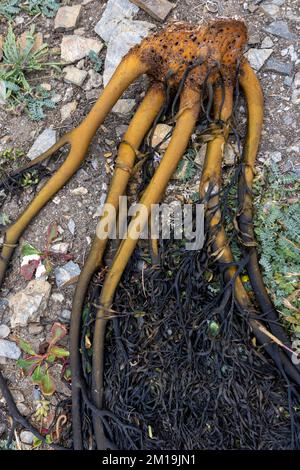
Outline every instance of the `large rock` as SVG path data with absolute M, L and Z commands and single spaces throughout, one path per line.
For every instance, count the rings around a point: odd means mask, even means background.
M 155 27 L 153 24 L 143 21 L 133 21 L 132 19 L 139 9 L 128 0 L 109 0 L 102 17 L 95 27 L 95 31 L 107 44 L 107 52 L 103 77 L 104 87 L 107 84 L 113 73 L 123 57 L 135 45 L 140 43 L 142 39 L 148 35 L 151 29 Z
M 81 5 L 76 5 L 72 6 L 65 6 L 58 9 L 55 19 L 55 24 L 54 26 L 56 30 L 68 30 L 72 29 L 76 27 L 79 20 L 81 9 Z
M 95 32 L 106 42 L 110 42 L 117 29 L 119 28 L 120 23 L 124 22 L 127 19 L 132 19 L 135 14 L 139 12 L 139 8 L 130 1 L 128 0 L 109 0 L 100 20 L 95 27 Z
M 61 111 L 60 109 L 61 116 L 61 120 L 62 122 L 70 118 L 72 114 L 76 111 L 77 107 L 77 103 L 76 101 L 72 101 L 62 106 Z
M 70 62 L 75 62 L 87 56 L 91 50 L 97 53 L 99 53 L 103 47 L 103 43 L 96 39 L 88 38 L 77 35 L 69 35 L 63 37 L 61 45 L 61 57 L 63 61 Z
M 272 49 L 259 49 L 251 48 L 253 49 L 249 49 L 245 55 L 249 61 L 251 66 L 257 71 L 259 71 L 266 61 L 269 58 L 273 51 Z
M 76 282 L 80 274 L 80 270 L 79 265 L 73 262 L 74 261 L 69 261 L 68 263 L 63 266 L 59 267 L 56 268 L 54 272 L 56 280 L 57 287 L 59 288 L 67 286 L 72 284 Z
M 115 113 L 125 115 L 130 113 L 134 107 L 135 105 L 135 100 L 133 99 L 119 99 L 115 105 L 112 110 Z
M 56 143 L 57 134 L 56 131 L 50 128 L 47 128 L 39 135 L 30 149 L 27 155 L 30 160 L 32 160 L 39 156 L 42 153 L 46 151 L 53 145 Z
M 25 289 L 9 297 L 9 306 L 12 314 L 11 317 L 11 327 L 13 328 L 17 326 L 25 326 L 30 322 L 38 322 L 42 313 L 45 311 L 51 290 L 51 285 L 47 281 L 41 280 L 31 280 Z
M 296 39 L 296 38 L 295 34 L 291 33 L 289 30 L 287 23 L 281 20 L 279 20 L 273 22 L 269 25 L 263 28 L 264 31 L 273 35 L 283 38 L 283 39 L 292 40 Z
M 87 75 L 87 71 L 83 70 L 81 70 L 78 68 L 74 66 L 68 66 L 63 69 L 63 71 L 65 74 L 64 80 L 68 83 L 70 83 L 74 84 L 78 86 L 82 86 L 85 79 L 86 79 Z
M 132 2 L 144 10 L 151 16 L 157 20 L 162 21 L 164 21 L 170 12 L 175 6 L 176 5 L 171 3 L 167 0 L 131 0 Z
M 20 356 L 21 355 L 21 351 L 19 347 L 14 342 L 6 340 L 7 339 L 0 339 L 0 357 L 4 357 L 4 358 L 17 360 Z
M 287 76 L 291 75 L 293 69 L 293 65 L 289 63 L 287 63 L 281 62 L 276 59 L 270 58 L 267 62 L 264 70 L 266 71 L 270 71 L 275 72 L 282 75 L 287 75 Z

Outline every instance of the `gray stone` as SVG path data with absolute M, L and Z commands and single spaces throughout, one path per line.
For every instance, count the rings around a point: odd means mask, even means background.
M 264 31 L 271 34 L 288 40 L 292 40 L 296 39 L 296 36 L 292 33 L 289 30 L 287 23 L 281 20 L 279 20 L 273 22 L 269 25 L 263 28 Z
M 250 45 L 259 44 L 260 42 L 260 34 L 255 32 L 255 33 L 249 35 L 248 44 Z
M 69 247 L 69 243 L 65 242 L 58 242 L 60 243 L 53 244 L 51 248 L 51 252 L 58 254 L 67 254 Z
M 27 157 L 31 160 L 33 160 L 41 154 L 46 151 L 53 145 L 56 143 L 57 135 L 57 131 L 51 128 L 46 128 L 38 137 L 30 149 L 27 155 Z
M 86 84 L 85 83 L 84 90 L 86 91 L 90 91 L 94 88 L 98 88 L 102 85 L 103 81 L 103 80 L 102 76 L 93 69 L 90 69 L 88 72 L 89 77 Z
M 3 339 L 8 337 L 10 333 L 10 329 L 7 325 L 3 324 L 1 324 L 0 327 L 0 338 Z
M 170 12 L 175 6 L 175 5 L 171 3 L 167 0 L 131 0 L 132 2 L 145 11 L 151 16 L 155 19 L 159 21 L 164 21 Z
M 4 81 L 2 80 L 0 80 L 0 105 L 4 105 L 6 102 L 6 86 Z
M 263 40 L 261 44 L 261 48 L 264 49 L 272 48 L 274 45 L 274 43 L 270 37 L 266 36 Z
M 6 428 L 5 424 L 0 422 L 0 437 L 3 435 L 6 430 Z
M 63 37 L 61 45 L 61 57 L 63 61 L 70 62 L 76 62 L 87 56 L 91 50 L 98 54 L 103 47 L 103 43 L 96 39 L 88 38 L 76 35 L 69 35 Z
M 119 27 L 120 23 L 124 22 L 127 19 L 132 19 L 134 15 L 138 13 L 139 8 L 130 1 L 128 0 L 109 0 L 100 20 L 95 27 L 95 32 L 106 42 L 110 42 Z
M 62 122 L 66 120 L 71 117 L 71 116 L 75 111 L 77 108 L 77 102 L 75 101 L 73 101 L 64 105 L 63 105 L 60 111 L 61 115 L 61 120 Z
M 117 137 L 123 137 L 123 136 L 127 130 L 128 126 L 127 126 L 123 124 L 121 125 L 116 127 L 116 133 Z
M 277 5 L 271 3 L 267 3 L 260 6 L 260 9 L 266 14 L 272 17 L 277 17 L 280 11 L 279 5 L 278 7 Z
M 282 6 L 285 2 L 285 0 L 272 0 L 272 1 L 271 3 L 278 6 Z
M 288 77 L 285 77 L 284 81 L 284 85 L 288 86 L 288 87 L 292 86 L 293 80 L 291 76 L 286 76 Z
M 114 113 L 121 114 L 125 115 L 130 113 L 134 107 L 136 102 L 135 101 L 134 99 L 119 99 L 115 105 L 112 110 Z
M 293 91 L 292 96 L 292 103 L 296 105 L 300 104 L 300 88 L 297 88 Z
M 159 146 L 159 150 L 166 150 L 169 144 L 171 137 L 172 127 L 168 125 L 164 124 L 158 124 L 155 129 L 154 132 L 151 144 L 155 148 L 158 144 Z M 170 135 L 166 140 L 166 138 L 169 133 Z
M 78 68 L 74 66 L 68 66 L 63 69 L 63 71 L 65 74 L 64 80 L 68 83 L 70 83 L 74 84 L 78 86 L 82 86 L 83 83 L 87 76 L 87 71 L 83 70 L 81 70 Z
M 95 31 L 107 44 L 107 50 L 103 80 L 105 87 L 116 68 L 125 54 L 135 45 L 141 42 L 142 39 L 148 35 L 151 29 L 155 27 L 153 24 L 143 21 L 132 21 L 133 15 L 139 11 L 138 7 L 127 0 L 109 0 L 102 17 L 95 27 Z
M 28 329 L 29 334 L 32 335 L 37 335 L 42 333 L 44 329 L 44 327 L 43 326 L 38 324 L 32 323 L 33 324 L 29 324 Z
M 29 431 L 21 431 L 20 436 L 21 442 L 28 445 L 32 445 L 34 440 L 34 434 Z
M 7 308 L 8 304 L 8 300 L 4 298 L 0 298 L 0 311 L 4 311 Z
M 277 151 L 270 153 L 270 158 L 274 163 L 278 163 L 282 160 L 282 156 L 281 152 Z
M 19 347 L 14 342 L 6 340 L 7 339 L 0 339 L 0 357 L 4 357 L 4 358 L 16 360 L 20 357 L 21 353 L 21 351 Z
M 122 59 L 132 47 L 141 42 L 141 40 L 149 34 L 150 30 L 154 28 L 153 24 L 143 21 L 133 21 L 127 20 L 119 24 L 119 28 L 113 36 L 111 40 L 107 45 L 107 53 L 105 61 L 105 67 L 103 77 L 104 86 L 106 86 L 109 80 Z
M 23 403 L 17 403 L 16 405 L 19 412 L 24 416 L 28 416 L 31 412 L 31 410 Z
M 72 29 L 76 27 L 79 20 L 81 9 L 81 5 L 76 5 L 72 6 L 65 6 L 58 9 L 55 19 L 54 28 L 57 30 L 68 30 Z
M 61 311 L 60 317 L 61 321 L 65 322 L 69 322 L 71 318 L 71 311 L 66 309 L 65 309 Z
M 68 263 L 63 266 L 59 267 L 57 267 L 54 271 L 56 282 L 58 288 L 64 287 L 72 284 L 76 282 L 80 274 L 80 270 L 79 265 L 73 262 L 74 261 L 69 261 Z
M 296 73 L 294 79 L 293 86 L 296 88 L 300 88 L 300 71 Z
M 68 223 L 68 228 L 71 234 L 74 235 L 75 233 L 75 223 L 73 219 L 70 219 Z
M 10 321 L 12 329 L 17 326 L 26 326 L 30 322 L 39 322 L 41 314 L 45 311 L 51 290 L 51 286 L 46 280 L 31 280 L 25 289 L 9 297 L 9 306 L 12 313 Z
M 251 66 L 257 71 L 259 71 L 266 61 L 269 58 L 273 51 L 272 49 L 257 49 L 253 48 L 246 52 L 245 56 L 246 56 L 249 61 Z
M 267 62 L 264 70 L 268 71 L 272 71 L 283 75 L 291 75 L 293 69 L 293 65 L 288 63 L 284 63 L 272 58 L 267 61 Z

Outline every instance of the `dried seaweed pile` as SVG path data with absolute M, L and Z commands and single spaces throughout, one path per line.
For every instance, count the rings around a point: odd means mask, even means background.
M 279 376 L 278 371 L 255 344 L 246 319 L 241 316 L 235 306 L 230 286 L 221 286 L 222 295 L 214 296 L 206 279 L 212 268 L 205 254 L 205 247 L 201 252 L 187 251 L 173 241 L 165 241 L 161 248 L 161 266 L 148 266 L 142 271 L 138 268 L 146 254 L 140 251 L 127 269 L 117 293 L 114 305 L 115 315 L 108 329 L 106 337 L 105 372 L 105 407 L 115 415 L 113 419 L 108 414 L 103 421 L 107 434 L 119 449 L 289 449 L 299 445 L 299 431 L 294 407 L 288 394 L 286 384 Z

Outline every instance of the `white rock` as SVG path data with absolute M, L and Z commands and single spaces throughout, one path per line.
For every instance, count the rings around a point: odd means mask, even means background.
M 134 15 L 138 13 L 139 8 L 128 0 L 109 0 L 104 11 L 100 20 L 95 27 L 95 31 L 105 42 L 109 42 L 115 33 L 118 28 L 120 23 L 127 19 L 132 19 Z
M 53 252 L 57 254 L 66 254 L 68 252 L 69 244 L 70 243 L 63 242 L 59 242 L 61 243 L 57 243 L 51 246 L 51 252 Z
M 103 43 L 98 40 L 90 38 L 86 38 L 81 36 L 75 35 L 69 35 L 63 37 L 61 45 L 61 57 L 63 61 L 70 62 L 75 62 L 80 60 L 88 55 L 91 50 L 96 51 L 94 52 L 99 53 L 103 46 Z
M 82 86 L 83 83 L 87 76 L 87 71 L 83 70 L 81 70 L 78 68 L 74 66 L 68 66 L 63 69 L 63 71 L 65 74 L 64 80 L 68 83 L 70 83 L 74 84 L 78 86 Z
M 114 113 L 121 114 L 125 115 L 130 113 L 134 107 L 136 102 L 135 101 L 134 99 L 119 99 L 115 105 L 112 110 Z
M 296 88 L 300 88 L 300 72 L 297 72 L 295 75 L 293 85 Z
M 273 51 L 272 49 L 257 49 L 253 48 L 248 50 L 245 55 L 249 61 L 251 66 L 257 71 L 259 71 L 266 61 L 271 55 Z
M 264 4 L 260 7 L 263 12 L 268 15 L 272 17 L 277 17 L 280 11 L 279 7 L 277 5 L 270 3 L 266 4 Z
M 71 234 L 74 235 L 75 233 L 75 223 L 73 219 L 70 219 L 68 223 L 68 228 Z
M 0 357 L 4 357 L 4 358 L 17 360 L 20 356 L 21 355 L 21 351 L 19 347 L 14 342 L 6 340 L 7 339 L 0 339 Z
M 60 315 L 60 319 L 63 321 L 68 321 L 66 322 L 70 321 L 71 317 L 71 311 L 69 310 L 66 309 L 62 310 L 62 311 Z
M 122 58 L 129 50 L 133 46 L 141 42 L 142 39 L 148 35 L 150 30 L 155 27 L 153 24 L 143 21 L 133 21 L 132 18 L 140 9 L 128 0 L 109 0 L 105 10 L 100 20 L 95 27 L 95 31 L 107 44 L 107 52 L 103 80 L 105 87 L 116 68 L 119 64 Z
M 10 329 L 7 325 L 3 324 L 1 324 L 0 327 L 0 338 L 3 339 L 8 337 L 10 333 Z
M 73 262 L 74 261 L 69 261 L 68 263 L 63 266 L 59 267 L 57 267 L 54 271 L 56 282 L 58 288 L 64 287 L 68 285 L 70 285 L 76 282 L 80 274 L 80 270 L 79 265 Z
M 6 102 L 6 86 L 4 81 L 2 80 L 0 80 L 0 105 L 4 105 Z
M 168 146 L 171 138 L 171 134 L 165 141 L 162 140 L 166 138 L 166 136 L 172 131 L 172 127 L 168 125 L 164 124 L 158 124 L 155 129 L 152 140 L 151 144 L 154 148 L 155 147 L 160 144 L 159 149 L 160 150 L 165 150 Z
M 62 122 L 69 118 L 75 111 L 77 107 L 77 102 L 75 101 L 71 101 L 73 102 L 68 103 L 65 105 L 63 105 L 60 111 L 61 115 L 61 120 Z
M 29 431 L 21 431 L 20 436 L 21 442 L 28 445 L 32 445 L 34 440 L 34 434 Z
M 85 91 L 89 91 L 93 89 L 94 88 L 98 88 L 102 85 L 103 81 L 103 80 L 102 76 L 93 69 L 90 69 L 88 72 L 89 77 L 86 84 L 85 83 L 84 89 Z
M 270 153 L 270 158 L 273 162 L 278 163 L 282 160 L 282 156 L 281 152 L 277 151 Z
M 64 298 L 63 294 L 62 294 L 58 292 L 54 293 L 53 294 L 51 297 L 51 298 L 54 302 L 58 302 L 60 303 L 64 302 L 65 298 Z
M 153 24 L 143 21 L 136 21 L 126 20 L 119 24 L 119 28 L 107 44 L 107 52 L 105 62 L 103 77 L 104 86 L 105 87 L 122 59 L 133 46 L 140 43 L 143 38 L 149 35 L 150 30 L 154 28 Z
M 12 313 L 11 318 L 11 327 L 13 328 L 17 326 L 26 326 L 30 322 L 39 322 L 41 314 L 45 311 L 51 290 L 51 286 L 47 281 L 41 280 L 31 280 L 25 289 L 9 297 L 9 307 Z
M 46 151 L 53 145 L 56 143 L 57 135 L 57 131 L 51 128 L 46 128 L 38 137 L 30 149 L 27 155 L 30 160 L 33 160 L 41 154 Z
M 230 145 L 226 145 L 224 153 L 224 163 L 229 166 L 231 166 L 235 164 L 237 158 L 238 152 L 238 148 L 237 144 L 232 144 Z
M 73 194 L 77 196 L 82 196 L 87 194 L 88 192 L 88 190 L 84 187 L 80 187 L 76 188 L 70 191 Z
M 292 96 L 292 103 L 296 105 L 300 104 L 300 88 L 297 88 L 293 91 Z
M 29 324 L 28 329 L 29 334 L 31 335 L 35 335 L 40 334 L 42 333 L 44 329 L 43 326 L 38 324 L 32 323 L 33 324 Z
M 79 20 L 81 9 L 81 5 L 76 5 L 72 6 L 65 6 L 58 9 L 55 19 L 54 28 L 57 30 L 67 30 L 72 29 L 76 27 Z
M 261 48 L 264 49 L 272 48 L 274 45 L 274 43 L 270 37 L 266 36 L 263 40 L 261 44 Z

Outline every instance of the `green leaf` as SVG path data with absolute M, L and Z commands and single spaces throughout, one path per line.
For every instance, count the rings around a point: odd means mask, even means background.
M 39 364 L 40 360 L 41 359 L 25 359 L 21 358 L 19 359 L 18 359 L 16 364 L 23 369 L 24 372 L 29 373 L 35 365 Z
M 65 326 L 62 324 L 57 322 L 55 323 L 54 323 L 51 329 L 51 335 L 50 342 L 50 346 L 52 346 L 55 344 L 67 334 L 67 330 Z
M 69 357 L 69 351 L 64 348 L 55 346 L 51 348 L 50 352 L 55 355 L 55 356 L 59 358 L 64 357 Z
M 41 440 L 38 438 L 34 436 L 33 443 L 33 448 L 39 448 L 42 444 L 42 440 Z
M 41 385 L 41 389 L 43 394 L 47 396 L 53 395 L 54 391 L 55 393 L 56 388 L 52 378 L 47 370 L 45 374 L 42 376 Z
M 27 342 L 21 339 L 20 339 L 18 343 L 21 350 L 27 354 L 32 355 L 30 356 L 35 356 L 36 354 L 36 353 L 30 344 L 30 343 Z
M 31 245 L 27 243 L 22 246 L 22 255 L 24 256 L 37 255 L 41 255 L 40 251 L 36 249 L 36 248 Z
M 34 383 L 38 384 L 42 383 L 43 376 L 43 372 L 41 368 L 41 365 L 38 365 L 35 369 L 31 377 Z

